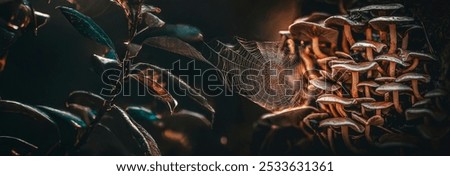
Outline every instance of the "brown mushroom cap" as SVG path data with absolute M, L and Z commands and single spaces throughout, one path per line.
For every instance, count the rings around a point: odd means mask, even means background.
M 347 126 L 359 133 L 363 133 L 365 128 L 360 124 L 348 118 L 336 117 L 338 118 L 329 118 L 321 121 L 319 125 L 320 128 L 334 127 L 338 127 Z
M 417 58 L 421 60 L 426 60 L 437 61 L 437 60 L 433 55 L 424 53 L 416 52 L 409 51 L 408 53 L 407 51 L 406 60 L 409 61 L 413 59 L 413 58 Z
M 379 65 L 375 62 L 359 62 L 361 63 L 353 64 L 337 64 L 330 66 L 334 69 L 340 69 L 357 72 L 363 72 L 371 70 L 376 68 Z
M 378 77 L 374 79 L 376 80 L 374 81 L 385 82 L 393 82 L 397 79 L 394 77 Z
M 351 55 L 341 51 L 336 51 L 335 54 L 337 56 L 340 58 L 351 59 L 349 60 L 354 60 L 354 59 Z
M 340 89 L 342 87 L 329 81 L 324 80 L 320 79 L 314 79 L 309 81 L 311 84 L 317 88 L 321 89 L 322 90 L 333 92 Z
M 435 89 L 426 93 L 424 96 L 426 98 L 430 98 L 443 97 L 447 96 L 447 92 L 445 90 L 441 89 L 437 88 L 439 89 Z
M 422 26 L 417 25 L 413 24 L 409 24 L 405 25 L 402 25 L 397 27 L 400 35 L 403 37 L 405 37 L 406 34 L 414 30 L 423 30 Z
M 366 24 L 361 22 L 350 19 L 348 15 L 336 15 L 328 18 L 324 21 L 325 26 L 327 27 L 342 26 L 347 25 L 351 26 L 353 30 L 357 29 L 358 28 L 363 28 Z
M 359 87 L 362 86 L 374 87 L 378 87 L 381 86 L 377 83 L 373 81 L 361 81 L 363 82 L 359 82 L 357 86 Z
M 366 125 L 367 123 L 367 119 L 366 119 L 359 114 L 353 113 L 351 113 L 351 118 L 356 121 L 362 124 Z
M 377 126 L 381 126 L 384 125 L 385 120 L 384 119 L 384 118 L 379 115 L 374 115 L 376 116 L 373 116 L 367 120 L 367 125 Z
M 389 12 L 385 15 L 392 15 L 395 11 L 404 7 L 402 4 L 394 3 L 390 4 L 386 4 L 376 5 L 370 5 L 363 7 L 349 10 L 349 12 L 353 12 L 370 11 L 382 11 Z
M 289 30 L 293 38 L 303 41 L 311 41 L 311 38 L 315 37 L 319 37 L 319 41 L 324 41 L 335 44 L 337 43 L 339 33 L 338 31 L 331 28 L 325 27 L 319 24 L 314 23 L 310 22 L 298 22 L 300 23 L 295 23 L 289 26 Z
M 411 22 L 415 21 L 414 20 L 414 19 L 410 17 L 391 16 L 382 16 L 373 19 L 369 21 L 369 23 L 375 30 L 382 31 L 388 31 L 389 29 L 389 24 L 403 24 Z
M 312 113 L 310 114 L 303 119 L 303 121 L 308 127 L 312 128 L 311 123 L 309 123 L 313 120 L 322 121 L 320 120 L 325 119 L 329 117 L 330 115 L 327 113 Z
M 346 59 L 335 59 L 330 61 L 329 60 L 328 64 L 331 68 L 332 65 L 339 64 L 357 64 L 354 60 Z
M 290 35 L 290 32 L 287 30 L 280 30 L 279 33 L 281 35 Z
M 406 73 L 398 77 L 395 81 L 396 82 L 406 82 L 414 80 L 417 80 L 426 83 L 430 82 L 430 76 L 425 74 L 415 73 Z
M 373 102 L 377 101 L 373 98 L 367 97 L 358 97 L 360 98 L 355 98 L 355 100 L 358 104 L 365 103 Z
M 384 93 L 388 92 L 397 91 L 412 91 L 412 88 L 406 85 L 398 83 L 388 83 L 383 85 L 382 85 L 376 89 L 376 92 Z
M 303 118 L 310 114 L 314 112 L 318 112 L 319 110 L 313 107 L 307 106 L 304 106 L 300 107 L 292 108 L 268 114 L 266 114 L 261 117 L 261 121 L 268 123 L 271 125 L 274 125 L 282 127 L 293 126 L 298 126 L 303 119 Z
M 383 49 L 387 47 L 387 45 L 386 44 L 374 41 L 363 40 L 355 43 L 351 48 L 353 50 L 357 49 L 358 50 L 362 50 L 367 48 L 371 48 L 378 53 L 380 53 Z
M 430 117 L 435 119 L 436 118 L 436 114 L 435 116 L 434 112 L 427 108 L 410 108 L 405 111 L 405 116 L 406 120 L 412 120 L 420 118 Z
M 389 108 L 394 105 L 393 104 L 392 102 L 373 102 L 371 103 L 362 103 L 361 106 L 363 106 L 365 108 L 372 110 L 381 110 Z
M 349 106 L 355 104 L 356 102 L 356 100 L 352 98 L 346 98 L 342 97 L 332 94 L 326 94 L 319 96 L 316 101 L 317 102 L 323 104 L 335 104 L 337 103 L 345 106 Z
M 323 58 L 317 60 L 318 64 L 325 64 L 330 62 L 330 61 L 338 59 L 338 58 L 334 56 L 331 56 Z
M 387 134 L 382 135 L 378 140 L 377 146 L 381 148 L 400 147 L 417 148 L 419 143 L 419 141 L 416 137 L 404 134 L 387 133 Z
M 429 104 L 431 104 L 431 99 L 427 98 L 424 99 L 419 101 L 412 105 L 413 108 L 419 108 L 424 107 Z
M 405 62 L 396 54 L 383 54 L 385 55 L 380 55 L 375 58 L 374 60 L 377 61 L 385 61 L 394 62 L 401 65 L 406 67 L 410 65 L 410 64 Z

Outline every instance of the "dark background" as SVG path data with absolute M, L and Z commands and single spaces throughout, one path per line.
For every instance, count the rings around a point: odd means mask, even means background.
M 99 93 L 102 87 L 102 83 L 99 76 L 91 70 L 90 56 L 94 53 L 99 53 L 103 49 L 93 42 L 81 36 L 54 7 L 58 5 L 67 5 L 63 0 L 53 0 L 51 4 L 46 4 L 46 0 L 32 0 L 35 9 L 52 15 L 50 22 L 40 30 L 37 38 L 28 32 L 11 47 L 6 68 L 0 75 L 0 97 L 34 105 L 46 105 L 61 108 L 69 93 L 76 90 L 85 90 Z M 337 5 L 328 4 L 318 1 L 306 0 L 185 0 L 149 0 L 148 3 L 160 7 L 163 11 L 159 16 L 168 23 L 180 23 L 189 24 L 199 27 L 205 36 L 205 41 L 228 40 L 234 35 L 257 40 L 278 40 L 278 30 L 286 29 L 295 18 L 302 15 L 306 15 L 313 11 L 325 11 L 333 15 L 338 12 Z M 230 97 L 220 96 L 212 99 L 216 110 L 216 119 L 213 132 L 219 136 L 228 136 L 228 143 L 227 148 L 230 153 L 236 155 L 250 155 L 250 146 L 253 122 L 265 111 L 249 101 L 237 96 Z M 450 74 L 447 70 L 450 52 L 450 22 L 449 3 L 445 0 L 426 0 L 408 1 L 388 1 L 403 3 L 410 14 L 423 21 L 432 43 L 433 48 L 443 61 L 442 68 L 442 80 L 446 79 Z M 117 8 L 110 7 L 103 14 L 96 14 L 93 18 L 111 37 L 118 47 L 127 36 L 125 19 Z M 180 58 L 154 61 L 166 66 Z M 356 3 L 367 5 L 368 1 L 360 1 Z

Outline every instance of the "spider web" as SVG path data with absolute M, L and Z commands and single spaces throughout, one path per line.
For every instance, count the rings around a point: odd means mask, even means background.
M 295 65 L 291 56 L 284 50 L 280 50 L 280 43 L 276 42 L 262 42 L 250 41 L 240 38 L 236 38 L 237 44 L 232 46 L 218 41 L 216 49 L 211 48 L 216 56 L 211 58 L 217 59 L 215 67 L 220 71 L 224 83 L 228 89 L 245 97 L 266 109 L 272 111 L 276 111 L 299 106 L 303 104 L 305 100 L 301 90 L 302 88 L 301 77 L 295 70 Z

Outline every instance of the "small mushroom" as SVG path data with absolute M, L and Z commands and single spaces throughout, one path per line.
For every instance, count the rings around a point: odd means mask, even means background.
M 340 26 L 338 27 L 343 26 L 343 36 L 350 45 L 351 46 L 355 44 L 355 40 L 353 37 L 352 32 L 352 28 L 361 28 L 365 26 L 365 24 L 351 19 L 346 15 L 335 15 L 337 16 L 332 16 L 328 18 L 324 21 L 325 26 L 327 27 Z M 348 48 L 344 48 L 344 50 L 347 49 L 348 51 Z
M 403 62 L 399 56 L 395 54 L 383 54 L 385 55 L 380 55 L 375 58 L 374 60 L 377 61 L 388 61 L 389 63 L 389 67 L 388 72 L 390 77 L 395 77 L 396 69 L 396 65 L 399 64 L 406 67 L 410 65 L 409 64 L 405 62 Z
M 437 61 L 437 59 L 433 56 L 429 54 L 416 52 L 410 52 L 405 50 L 401 50 L 402 56 L 403 56 L 402 59 L 406 59 L 403 61 L 411 61 L 412 59 L 412 64 L 401 72 L 406 73 L 414 70 L 418 65 L 420 60 L 427 61 Z
M 342 58 L 349 60 L 354 60 L 354 59 L 350 54 L 340 51 L 336 51 L 335 54 L 337 57 Z
M 347 113 L 345 111 L 343 106 L 350 106 L 355 104 L 356 103 L 355 99 L 350 98 L 346 98 L 342 97 L 332 94 L 326 94 L 319 96 L 316 101 L 318 103 L 326 105 L 330 105 L 331 112 L 332 112 L 334 117 L 338 117 L 341 116 L 346 117 L 347 115 Z M 338 112 L 336 113 L 332 105 L 335 105 L 336 109 Z
M 365 136 L 367 140 L 369 143 L 373 143 L 373 140 L 370 134 L 371 128 L 371 126 L 376 126 L 380 127 L 383 126 L 385 121 L 383 117 L 379 115 L 377 115 L 373 116 L 366 120 L 366 119 L 355 114 L 352 114 L 352 118 L 361 123 L 365 125 L 365 131 L 364 129 Z
M 338 58 L 334 56 L 329 56 L 331 57 L 327 57 L 320 59 L 317 60 L 318 63 L 321 68 L 326 71 L 329 71 L 328 64 L 330 61 L 337 60 Z
M 400 29 L 398 29 L 403 31 L 400 34 L 399 32 L 401 39 L 402 37 L 402 46 L 401 48 L 405 50 L 408 48 L 410 32 L 417 30 L 423 30 L 422 26 L 416 25 L 412 24 L 414 25 L 406 25 L 400 26 Z
M 299 65 L 304 65 L 306 72 L 314 71 L 315 69 L 314 62 L 312 58 L 310 56 L 310 52 L 311 52 L 309 47 L 304 47 L 306 48 L 300 47 L 299 51 L 300 55 L 300 59 L 301 58 L 303 62 L 304 63 Z M 314 74 L 307 75 L 309 79 L 314 79 L 318 78 L 318 75 Z
M 430 104 L 431 104 L 431 99 L 425 98 L 427 99 L 423 99 L 417 102 L 412 105 L 413 108 L 421 108 L 425 107 Z
M 366 110 L 364 109 L 374 110 L 376 111 L 375 115 L 382 116 L 382 110 L 388 109 L 389 108 L 393 106 L 393 103 L 391 102 L 372 102 L 370 103 L 363 103 L 361 104 L 362 110 L 363 115 L 367 115 L 365 113 Z
M 442 123 L 447 117 L 444 115 L 438 112 L 435 112 L 427 108 L 410 108 L 405 111 L 405 117 L 408 121 L 422 118 L 424 122 L 424 125 L 429 126 L 430 126 L 431 122 L 429 121 L 433 118 L 435 122 Z
M 291 25 L 290 24 L 289 30 L 292 36 L 296 39 L 302 41 L 312 41 L 312 48 L 314 53 L 319 59 L 327 57 L 327 55 L 325 54 L 320 50 L 319 41 L 325 41 L 330 42 L 333 49 L 337 44 L 337 40 L 339 33 L 339 32 L 333 29 L 326 27 L 322 26 L 322 25 L 310 22 L 298 22 L 300 23 L 295 23 Z
M 391 4 L 370 5 L 364 7 L 348 10 L 351 12 L 355 12 L 368 11 L 374 16 L 388 16 L 392 15 L 395 11 L 404 7 L 402 4 L 395 3 L 391 3 Z
M 414 21 L 414 19 L 410 17 L 406 17 L 388 16 L 381 16 L 383 17 L 378 17 L 373 19 L 369 21 L 369 24 L 375 29 L 379 31 L 383 31 L 384 32 L 389 30 L 390 38 L 390 48 L 388 52 L 388 54 L 394 54 L 397 48 L 397 34 L 396 25 L 410 22 Z
M 430 81 L 430 76 L 428 75 L 417 73 L 405 73 L 397 78 L 395 81 L 396 82 L 406 82 L 411 81 L 411 85 L 413 90 L 414 95 L 418 100 L 422 100 L 423 98 L 420 93 L 419 87 L 418 84 L 419 81 L 425 83 L 431 82 Z
M 389 133 L 382 135 L 378 140 L 376 144 L 378 148 L 417 148 L 419 144 L 419 139 L 413 136 L 408 135 L 406 134 L 402 134 Z
M 378 92 L 385 93 L 392 92 L 393 101 L 394 105 L 395 108 L 398 113 L 402 113 L 403 111 L 400 104 L 399 99 L 399 92 L 402 91 L 412 91 L 412 89 L 410 87 L 403 84 L 397 83 L 390 83 L 382 85 L 375 90 Z
M 369 92 L 371 92 L 370 88 L 373 87 L 371 88 L 376 88 L 380 86 L 379 84 L 373 81 L 363 81 L 359 83 L 358 82 L 357 87 L 362 87 L 363 85 L 364 89 L 364 92 L 366 97 L 371 97 L 371 93 Z
M 387 45 L 383 43 L 373 41 L 363 40 L 361 41 L 359 41 L 352 45 L 351 48 L 353 50 L 360 50 L 365 49 L 366 51 L 366 57 L 369 61 L 373 61 L 373 51 L 380 53 L 383 49 L 387 47 Z
M 446 99 L 448 94 L 445 90 L 438 88 L 436 89 L 435 89 L 426 93 L 424 96 L 425 98 L 434 99 L 435 101 L 434 100 L 436 106 L 440 111 L 444 111 L 444 109 L 441 105 L 440 99 L 441 101 L 441 99 L 445 100 Z
M 363 126 L 352 120 L 348 118 L 336 117 L 334 118 L 329 118 L 321 121 L 319 125 L 320 128 L 328 128 L 328 132 L 329 131 L 333 130 L 330 128 L 340 128 L 341 130 L 342 136 L 344 143 L 352 152 L 357 153 L 362 153 L 361 149 L 356 148 L 352 143 L 350 139 L 348 128 L 350 127 L 350 128 L 359 133 L 363 133 L 365 129 L 364 126 Z
M 358 96 L 358 91 L 357 86 L 359 82 L 359 74 L 373 69 L 379 66 L 378 65 L 376 62 L 360 62 L 362 63 L 354 64 L 340 64 L 332 65 L 332 69 L 341 69 L 351 71 L 352 75 L 352 86 L 351 91 L 352 97 L 357 98 Z

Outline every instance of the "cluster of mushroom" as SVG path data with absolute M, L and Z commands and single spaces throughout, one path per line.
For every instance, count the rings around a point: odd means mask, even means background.
M 400 148 L 407 147 L 421 147 L 424 143 L 438 145 L 439 139 L 448 134 L 449 129 L 448 120 L 441 105 L 441 97 L 447 94 L 445 90 L 434 87 L 430 70 L 432 64 L 436 64 L 438 60 L 431 55 L 408 46 L 410 33 L 418 31 L 423 34 L 422 26 L 415 25 L 414 18 L 403 16 L 396 16 L 396 12 L 404 6 L 400 4 L 386 4 L 382 5 L 371 5 L 356 9 L 348 10 L 349 14 L 332 16 L 322 13 L 314 13 L 307 17 L 298 19 L 289 27 L 289 31 L 280 31 L 283 45 L 280 49 L 301 60 L 296 67 L 296 72 L 304 77 L 308 82 L 307 91 L 312 101 L 309 106 L 316 106 L 318 111 L 310 114 L 303 118 L 303 122 L 310 132 L 318 137 L 323 144 L 329 147 L 332 151 L 336 153 L 336 140 L 340 139 L 351 152 L 358 153 L 363 153 L 367 151 L 367 146 L 375 148 L 394 147 Z

